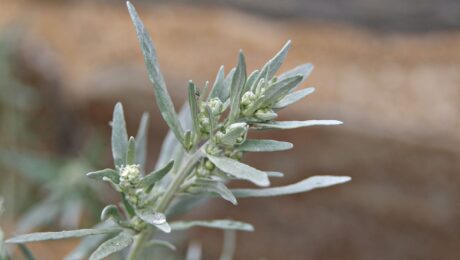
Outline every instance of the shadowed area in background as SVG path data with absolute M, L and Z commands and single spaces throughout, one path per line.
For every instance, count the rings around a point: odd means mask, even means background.
M 278 184 L 285 184 L 316 174 L 351 175 L 354 181 L 346 185 L 273 200 L 259 199 L 242 200 L 237 208 L 216 200 L 192 216 L 202 218 L 229 217 L 255 223 L 256 233 L 238 235 L 237 259 L 251 259 L 263 257 L 270 259 L 425 259 L 456 259 L 460 252 L 460 208 L 460 149 L 460 114 L 460 55 L 459 6 L 453 1 L 409 1 L 405 3 L 366 1 L 292 1 L 279 1 L 218 1 L 221 5 L 208 5 L 209 1 L 199 1 L 199 5 L 188 5 L 184 2 L 150 4 L 139 0 L 138 9 L 157 45 L 159 61 L 177 108 L 185 99 L 186 80 L 192 79 L 202 87 L 205 80 L 213 81 L 219 65 L 224 64 L 227 72 L 234 65 L 240 48 L 246 53 L 249 71 L 261 65 L 279 49 L 286 40 L 292 39 L 293 45 L 283 70 L 305 62 L 312 62 L 316 69 L 304 85 L 317 87 L 315 93 L 281 114 L 282 119 L 317 118 L 339 119 L 345 122 L 343 126 L 328 128 L 308 128 L 284 133 L 266 132 L 261 136 L 293 142 L 296 146 L 290 152 L 247 157 L 260 169 L 284 171 L 287 178 Z M 38 121 L 30 124 L 41 140 L 34 148 L 47 153 L 50 158 L 57 154 L 66 154 L 71 158 L 77 158 L 89 136 L 99 132 L 104 143 L 109 139 L 108 123 L 114 103 L 121 100 L 126 107 L 129 129 L 135 129 L 142 112 L 146 110 L 153 114 L 149 164 L 153 165 L 166 129 L 157 110 L 133 29 L 123 2 L 117 4 L 70 1 L 16 1 L 0 4 L 0 28 L 21 27 L 12 56 L 17 77 L 41 93 L 44 100 Z M 215 259 L 221 249 L 221 232 L 196 230 L 204 246 L 205 259 Z M 109 164 L 109 146 L 105 146 L 105 154 L 98 157 L 100 166 Z M 394 32 L 382 34 L 368 28 L 383 29 Z M 350 24 L 356 24 L 369 29 L 355 28 Z M 404 34 L 407 30 L 425 32 Z M 239 7 L 229 10 L 228 5 Z

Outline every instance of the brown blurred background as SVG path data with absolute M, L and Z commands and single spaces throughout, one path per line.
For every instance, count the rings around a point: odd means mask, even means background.
M 236 259 L 457 259 L 460 255 L 460 90 L 460 2 L 453 0 L 411 0 L 403 1 L 349 0 L 301 0 L 139 1 L 133 0 L 156 43 L 161 66 L 177 108 L 184 101 L 187 80 L 192 79 L 202 86 L 206 80 L 212 81 L 220 65 L 226 65 L 226 71 L 235 64 L 239 48 L 245 51 L 249 70 L 261 67 L 289 38 L 294 43 L 282 71 L 305 62 L 314 63 L 315 70 L 304 86 L 316 86 L 316 93 L 280 114 L 282 119 L 337 119 L 345 122 L 343 126 L 311 128 L 278 132 L 265 132 L 263 136 L 293 142 L 296 147 L 288 152 L 250 156 L 246 159 L 262 169 L 283 171 L 287 178 L 276 180 L 274 184 L 288 184 L 315 174 L 350 175 L 354 180 L 349 184 L 281 198 L 241 200 L 237 208 L 216 200 L 189 216 L 198 218 L 227 217 L 255 223 L 256 233 L 239 233 Z M 11 141 L 2 136 L 3 149 L 29 150 L 48 158 L 78 158 L 88 145 L 97 139 L 102 150 L 92 166 L 110 167 L 109 132 L 108 122 L 115 102 L 122 101 L 128 114 L 129 130 L 134 134 L 142 111 L 149 111 L 153 117 L 150 134 L 150 166 L 154 164 L 166 128 L 157 111 L 134 31 L 123 1 L 74 1 L 0 0 L 0 26 L 3 39 L 9 45 L 6 66 L 11 68 L 9 76 L 35 92 L 36 106 L 21 113 L 26 122 L 10 135 Z M 221 249 L 221 232 L 199 230 L 191 234 L 203 243 L 204 259 L 216 259 Z M 10 189 L 0 185 L 2 196 L 26 199 L 17 210 L 17 215 L 28 209 L 27 187 L 20 186 L 29 179 L 20 177 Z M 59 259 L 72 245 L 50 244 L 32 247 L 42 259 Z M 5 102 L 17 95 L 14 87 L 0 94 Z M 1 182 L 6 183 L 9 172 L 17 170 L 6 167 L 0 174 Z M 10 217 L 6 229 L 13 233 L 15 221 Z M 46 196 L 42 190 L 34 187 L 40 196 Z M 52 257 L 43 250 L 55 250 Z M 3 115 L 1 126 L 8 126 Z M 110 196 L 104 193 L 107 200 L 116 200 Z M 81 221 L 82 226 L 95 222 Z

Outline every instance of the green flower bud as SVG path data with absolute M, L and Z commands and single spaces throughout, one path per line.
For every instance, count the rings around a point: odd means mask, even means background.
M 208 101 L 208 105 L 211 110 L 212 114 L 214 115 L 218 115 L 224 111 L 222 111 L 223 107 L 223 104 L 221 100 L 219 98 L 215 97 L 216 98 L 213 98 Z
M 206 160 L 205 165 L 206 169 L 210 171 L 212 171 L 215 167 L 215 165 L 211 162 L 208 160 Z
M 225 145 L 231 146 L 235 145 L 238 141 L 237 141 L 241 136 L 244 139 L 248 129 L 248 125 L 243 122 L 239 122 L 241 123 L 235 123 L 230 125 L 226 128 L 225 133 L 220 139 L 220 143 L 224 144 Z
M 241 100 L 241 105 L 246 106 L 250 104 L 256 100 L 256 96 L 252 91 L 248 91 L 244 93 Z
M 254 116 L 259 119 L 266 121 L 272 120 L 276 118 L 277 116 L 277 114 L 271 109 L 259 109 L 255 112 Z

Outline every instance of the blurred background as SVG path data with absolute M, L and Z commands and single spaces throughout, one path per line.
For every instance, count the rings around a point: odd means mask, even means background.
M 453 0 L 282 0 L 215 0 L 166 1 L 132 0 L 157 44 L 160 64 L 177 108 L 185 101 L 187 80 L 192 79 L 201 86 L 208 80 L 213 81 L 220 65 L 224 65 L 227 71 L 236 64 L 238 49 L 244 49 L 249 70 L 260 68 L 289 38 L 294 43 L 282 71 L 308 61 L 315 65 L 315 70 L 304 86 L 316 86 L 316 93 L 280 114 L 282 119 L 337 119 L 345 122 L 343 126 L 310 128 L 277 132 L 266 132 L 261 136 L 294 142 L 294 149 L 282 153 L 247 156 L 245 160 L 262 169 L 283 171 L 287 177 L 274 181 L 275 185 L 288 184 L 316 174 L 351 175 L 354 181 L 345 185 L 274 199 L 242 199 L 237 208 L 221 201 L 213 201 L 187 217 L 197 218 L 232 218 L 254 223 L 255 233 L 238 233 L 236 259 L 459 259 L 460 248 L 460 2 Z M 34 230 L 57 230 L 61 228 L 89 227 L 97 221 L 101 204 L 119 200 L 107 185 L 88 182 L 83 174 L 91 170 L 111 166 L 108 125 L 115 102 L 124 102 L 129 131 L 134 134 L 143 110 L 151 113 L 149 165 L 153 166 L 167 129 L 157 110 L 135 34 L 123 1 L 47 0 L 0 0 L 0 195 L 6 199 L 6 214 L 1 221 L 7 235 Z M 216 259 L 221 252 L 222 234 L 216 231 L 196 230 L 189 234 L 203 245 L 203 259 Z M 72 240 L 31 245 L 38 259 L 60 259 L 79 242 Z

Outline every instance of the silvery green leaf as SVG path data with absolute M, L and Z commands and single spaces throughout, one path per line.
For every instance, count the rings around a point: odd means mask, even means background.
M 268 171 L 266 171 L 266 172 L 269 178 L 270 177 L 284 177 L 284 174 L 280 172 Z
M 303 64 L 292 69 L 282 74 L 278 77 L 278 80 L 282 80 L 296 75 L 302 75 L 302 79 L 301 83 L 305 81 L 311 73 L 312 72 L 314 68 L 313 64 L 307 63 L 308 64 Z
M 283 63 L 286 57 L 291 44 L 291 41 L 289 40 L 276 55 L 267 62 L 263 67 L 260 73 L 256 82 L 258 82 L 261 78 L 265 78 L 266 81 L 269 81 L 275 74 L 281 66 Z
M 264 104 L 265 105 L 269 106 L 274 104 L 280 100 L 284 97 L 293 89 L 299 84 L 303 76 L 297 75 L 295 76 L 278 81 L 269 87 L 265 92 L 263 96 Z
M 236 123 L 232 124 L 226 128 L 226 130 L 225 134 L 221 137 L 219 141 L 223 144 L 225 145 L 232 146 L 236 144 L 237 143 L 237 139 L 247 132 L 248 127 L 246 123 L 242 122 L 238 123 Z
M 160 152 L 159 157 L 155 165 L 155 169 L 159 169 L 159 168 L 164 166 L 172 158 L 174 158 L 174 154 L 179 150 L 182 149 L 181 145 L 175 137 L 173 133 L 170 128 L 162 144 Z M 179 114 L 179 118 L 180 122 L 185 129 L 190 129 L 192 126 L 192 121 L 190 111 L 190 107 L 187 102 L 182 106 Z
M 254 231 L 254 227 L 250 224 L 238 221 L 228 220 L 211 220 L 209 221 L 179 221 L 171 223 L 171 226 L 172 230 L 182 230 L 189 229 L 195 227 L 202 227 L 222 229 L 229 230 Z
M 233 260 L 235 255 L 237 239 L 236 238 L 236 231 L 234 230 L 224 230 L 224 236 L 223 241 L 222 252 L 220 257 L 219 260 Z
M 89 259 L 90 260 L 98 260 L 103 259 L 108 256 L 112 254 L 120 251 L 129 246 L 133 241 L 133 236 L 130 232 L 126 231 L 122 231 L 116 236 L 106 241 L 99 246 L 91 255 Z
M 64 259 L 67 260 L 75 260 L 88 259 L 88 257 L 101 243 L 109 238 L 110 234 L 104 234 L 100 235 L 87 236 L 81 239 L 77 247 L 72 250 Z M 101 222 L 93 227 L 95 229 L 114 227 L 114 223 L 110 221 Z
M 90 172 L 86 174 L 89 178 L 101 180 L 103 180 L 104 177 L 108 178 L 114 183 L 118 184 L 119 182 L 119 175 L 117 171 L 112 169 L 107 168 L 107 169 L 100 170 L 98 171 Z
M 257 82 L 255 82 L 259 75 L 259 70 L 255 70 L 249 75 L 245 84 L 245 86 L 243 90 L 243 94 L 247 91 L 251 90 L 253 89 L 253 85 Z
M 32 251 L 24 244 L 18 244 L 18 247 L 22 254 L 26 260 L 35 260 L 35 256 L 34 258 Z M 2 256 L 1 247 L 0 249 L 0 259 L 4 260 L 3 259 Z M 5 258 L 5 260 L 9 259 L 7 258 Z
M 342 122 L 337 120 L 307 120 L 305 121 L 281 121 L 266 123 L 258 123 L 254 124 L 254 127 L 259 130 L 270 129 L 293 129 L 303 127 L 315 126 L 319 126 L 324 125 L 322 126 L 331 125 L 338 125 L 342 124 Z
M 241 145 L 237 147 L 238 149 L 239 150 L 247 152 L 271 152 L 288 150 L 292 148 L 294 144 L 287 142 L 272 140 L 254 139 L 250 139 L 248 140 L 247 140 Z
M 172 160 L 168 163 L 162 168 L 153 172 L 142 178 L 140 185 L 140 186 L 148 188 L 148 189 L 157 182 L 161 180 L 172 168 L 174 164 L 174 161 Z
M 65 229 L 74 229 L 79 227 L 80 221 L 83 214 L 84 208 L 85 207 L 83 199 L 75 195 L 71 195 L 63 201 L 60 210 L 59 226 Z
M 224 199 L 230 202 L 235 205 L 237 204 L 237 201 L 230 190 L 222 183 L 217 181 L 201 179 L 198 179 L 195 184 L 191 189 L 192 192 L 204 193 L 206 192 L 211 193 L 215 193 L 219 195 Z
M 214 131 L 216 126 L 218 123 L 218 119 L 216 119 L 212 112 L 210 107 L 208 106 L 210 105 L 206 105 L 205 107 L 206 111 L 205 109 L 206 114 L 209 119 L 209 127 L 210 131 L 209 132 L 210 136 L 209 140 L 213 140 L 214 135 Z
M 224 66 L 221 66 L 218 72 L 212 88 L 208 97 L 208 100 L 215 97 L 220 98 L 218 99 L 223 100 L 224 96 L 223 94 L 225 90 L 224 89 L 224 76 L 225 78 L 224 71 Z
M 187 249 L 186 253 L 185 258 L 184 260 L 202 260 L 202 244 L 198 241 L 191 241 L 188 246 Z
M 161 230 L 166 233 L 170 233 L 171 229 L 168 223 L 167 223 L 165 215 L 162 213 L 156 212 L 154 208 L 150 207 L 145 207 L 147 208 L 139 209 L 135 209 L 136 215 L 143 220 L 148 223 L 155 226 Z
M 107 219 L 112 218 L 118 219 L 117 220 L 121 218 L 117 207 L 116 206 L 111 204 L 112 205 L 109 205 L 105 206 L 101 213 L 101 215 L 100 217 L 101 221 L 109 220 Z
M 11 238 L 6 241 L 8 243 L 25 243 L 38 241 L 51 240 L 57 240 L 69 238 L 75 238 L 93 235 L 108 234 L 120 232 L 122 230 L 119 228 L 105 228 L 103 229 L 84 229 L 67 231 L 53 232 L 44 232 L 32 233 L 23 235 L 19 235 L 15 237 Z
M 242 93 L 246 80 L 246 67 L 244 55 L 242 51 L 240 51 L 238 63 L 232 80 L 231 89 L 230 99 L 231 99 L 230 107 L 229 122 L 233 122 L 238 116 L 240 111 L 240 104 Z
M 199 110 L 197 102 L 197 94 L 198 92 L 195 85 L 192 81 L 189 81 L 188 90 L 188 100 L 190 108 L 191 117 L 192 117 L 193 130 L 193 134 L 196 138 L 199 135 L 200 131 L 199 121 L 198 118 Z
M 232 189 L 233 194 L 237 197 L 265 197 L 286 195 L 305 192 L 318 188 L 322 188 L 335 185 L 340 184 L 347 182 L 351 180 L 351 178 L 347 176 L 313 176 L 297 183 L 285 186 L 277 187 L 262 189 Z
M 145 62 L 151 83 L 153 84 L 156 100 L 162 116 L 177 138 L 182 143 L 183 141 L 184 133 L 180 124 L 173 104 L 169 94 L 158 64 L 156 51 L 150 36 L 139 17 L 133 5 L 129 2 L 127 2 L 128 9 L 138 37 L 144 57 Z
M 273 108 L 276 109 L 281 109 L 286 107 L 300 100 L 306 96 L 309 95 L 315 91 L 315 88 L 311 87 L 304 89 L 293 92 L 288 94 L 283 98 L 275 104 L 271 107 Z
M 111 136 L 113 158 L 116 166 L 120 166 L 125 164 L 125 160 L 128 147 L 128 137 L 122 103 L 117 103 L 114 109 L 112 123 L 112 138 Z
M 160 240 L 154 239 L 147 242 L 146 241 L 145 247 L 159 246 L 163 246 L 169 248 L 171 250 L 175 251 L 176 249 L 175 245 L 167 241 L 163 240 Z
M 238 178 L 250 181 L 259 186 L 268 186 L 270 183 L 267 174 L 264 172 L 247 165 L 226 157 L 219 157 L 207 155 L 210 161 L 215 164 L 217 168 L 218 168 L 224 172 Z
M 136 163 L 140 165 L 142 167 L 140 167 L 143 173 L 145 173 L 146 162 L 147 154 L 147 142 L 148 134 L 149 114 L 145 112 L 142 116 L 138 130 L 135 140 L 136 140 Z
M 24 214 L 21 217 L 17 225 L 17 231 L 20 233 L 26 233 L 31 231 L 38 227 L 42 226 L 49 223 L 58 215 L 59 211 L 59 205 L 53 200 L 46 200 L 35 205 Z
M 135 137 L 130 137 L 128 143 L 128 147 L 126 155 L 126 164 L 130 165 L 136 163 L 136 142 L 134 138 Z
M 224 80 L 222 89 L 221 94 L 221 96 L 222 98 L 219 97 L 223 103 L 229 99 L 231 87 L 236 68 L 232 68 L 227 75 Z

